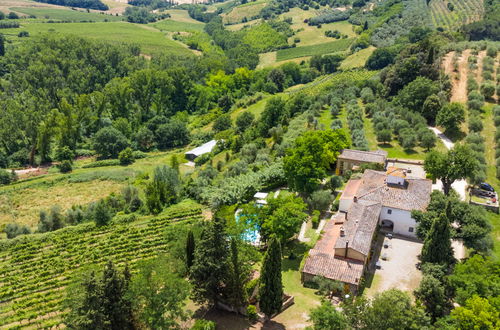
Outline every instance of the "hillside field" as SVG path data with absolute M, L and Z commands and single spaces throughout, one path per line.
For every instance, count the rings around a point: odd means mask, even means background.
M 83 37 L 117 43 L 138 44 L 141 48 L 141 52 L 149 55 L 161 52 L 168 52 L 175 55 L 188 55 L 193 53 L 188 48 L 181 44 L 168 38 L 160 31 L 150 27 L 123 22 L 77 23 L 36 23 L 26 22 L 19 28 L 1 30 L 4 34 L 12 39 L 17 40 L 17 34 L 21 31 L 28 31 L 32 37 L 40 33 L 52 32 L 50 33 L 72 34 Z
M 19 13 L 36 16 L 37 19 L 45 19 L 71 21 L 80 22 L 85 21 L 87 22 L 92 21 L 96 22 L 113 21 L 122 21 L 124 18 L 121 16 L 111 15 L 102 13 L 90 12 L 89 13 L 80 9 L 79 10 L 43 8 L 15 7 L 11 9 Z
M 315 45 L 291 48 L 283 49 L 277 51 L 276 59 L 278 62 L 295 58 L 300 57 L 319 55 L 341 52 L 347 50 L 351 44 L 355 40 L 351 39 L 343 39 L 341 40 L 333 41 L 319 44 Z
M 441 27 L 449 29 L 454 29 L 461 25 L 479 20 L 482 16 L 484 9 L 482 0 L 451 0 L 447 1 L 439 0 L 432 0 L 429 4 L 431 18 L 435 27 Z

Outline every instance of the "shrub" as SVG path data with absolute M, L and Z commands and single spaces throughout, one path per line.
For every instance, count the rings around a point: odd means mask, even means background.
M 319 227 L 318 226 L 320 221 L 320 212 L 317 210 L 315 210 L 312 215 L 311 220 L 312 227 L 315 229 Z
M 203 319 L 197 319 L 194 324 L 191 328 L 191 330 L 215 330 L 216 328 L 216 324 L 212 321 L 207 320 Z
M 72 165 L 71 161 L 67 160 L 63 160 L 62 162 L 57 165 L 58 168 L 61 173 L 68 173 L 72 171 Z
M 103 158 L 116 158 L 120 152 L 128 146 L 128 142 L 125 136 L 121 132 L 116 129 L 112 127 L 105 127 L 97 132 L 94 138 L 94 148 L 97 153 Z
M 127 147 L 119 153 L 118 157 L 120 164 L 124 166 L 132 164 L 135 160 L 132 149 L 129 147 Z
M 257 321 L 258 317 L 257 309 L 256 306 L 252 305 L 249 305 L 247 308 L 247 316 L 250 322 L 253 322 Z
M 13 177 L 12 174 L 5 170 L 0 169 L 0 185 L 5 185 L 10 183 L 13 181 Z
M 26 225 L 22 225 L 15 223 L 8 223 L 3 231 L 6 233 L 8 239 L 11 239 L 24 234 L 31 234 L 31 230 Z
M 492 98 L 495 93 L 495 86 L 493 82 L 487 81 L 481 85 L 481 92 L 485 98 L 490 99 Z
M 333 199 L 333 197 L 329 191 L 325 190 L 319 190 L 314 192 L 313 192 L 309 198 L 308 197 L 306 201 L 309 206 L 310 209 L 313 210 L 323 211 L 327 210 Z
M 97 161 L 87 164 L 83 165 L 82 168 L 93 168 L 109 166 L 116 166 L 120 165 L 120 161 L 116 159 L 106 159 L 108 160 L 103 160 Z
M 478 116 L 471 116 L 469 120 L 469 130 L 472 132 L 479 132 L 483 130 L 483 124 L 481 118 Z

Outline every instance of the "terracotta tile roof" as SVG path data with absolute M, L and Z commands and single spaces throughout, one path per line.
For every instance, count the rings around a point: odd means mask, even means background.
M 358 200 L 357 202 L 353 202 L 347 214 L 347 221 L 343 224 L 345 235 L 338 237 L 335 244 L 335 248 L 345 248 L 347 241 L 350 248 L 367 256 L 370 250 L 372 239 L 376 229 L 382 206 L 379 202 L 364 200 Z
M 319 276 L 323 276 L 330 279 L 352 284 L 359 285 L 359 281 L 363 274 L 364 266 L 363 262 L 359 261 L 336 257 L 332 254 L 324 253 L 318 250 L 312 249 L 309 254 L 304 266 L 303 271 L 305 273 Z
M 338 159 L 353 160 L 363 162 L 381 163 L 385 163 L 387 156 L 387 152 L 383 150 L 369 151 L 365 151 L 348 149 L 344 149 Z
M 305 273 L 314 275 L 323 276 L 327 278 L 357 285 L 359 284 L 359 280 L 363 274 L 364 267 L 363 262 L 355 260 L 342 258 L 334 255 L 335 252 L 334 247 L 340 233 L 340 225 L 335 225 L 335 219 L 332 219 L 327 223 L 323 229 L 324 233 L 320 240 L 317 242 L 314 248 L 310 250 L 302 271 Z M 339 216 L 344 216 L 340 212 Z
M 387 175 L 383 172 L 371 170 L 366 170 L 361 179 L 363 181 L 358 190 L 356 196 L 358 200 L 368 200 L 378 202 L 385 206 L 409 211 L 414 210 L 419 210 L 424 211 L 427 207 L 430 201 L 430 196 L 432 189 L 432 184 L 431 180 L 409 177 L 405 179 L 407 184 L 403 187 L 399 187 L 386 184 Z
M 347 183 L 342 193 L 341 198 L 344 199 L 351 199 L 356 195 L 359 188 L 363 180 L 359 179 L 352 179 L 347 182 Z
M 389 167 L 386 172 L 387 175 L 400 177 L 402 178 L 406 178 L 407 174 L 405 169 L 394 167 Z

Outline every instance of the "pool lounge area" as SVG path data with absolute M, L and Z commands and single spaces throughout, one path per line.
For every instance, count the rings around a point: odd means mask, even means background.
M 257 224 L 251 225 L 253 224 L 249 223 L 248 218 L 243 216 L 243 218 L 247 219 L 247 223 L 246 223 L 249 227 L 242 235 L 242 239 L 247 242 L 255 246 L 259 246 L 261 244 L 260 235 L 260 229 L 258 225 Z M 235 219 L 238 224 L 242 218 L 241 209 L 238 209 L 235 213 Z

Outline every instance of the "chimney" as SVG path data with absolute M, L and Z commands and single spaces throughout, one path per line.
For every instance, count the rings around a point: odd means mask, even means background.
M 345 230 L 343 226 L 341 226 L 340 229 L 340 236 L 343 237 L 345 236 Z
M 358 200 L 357 196 L 354 196 L 353 199 L 354 202 L 356 203 Z
M 347 239 L 345 249 L 345 258 L 347 258 L 348 252 L 349 241 Z

